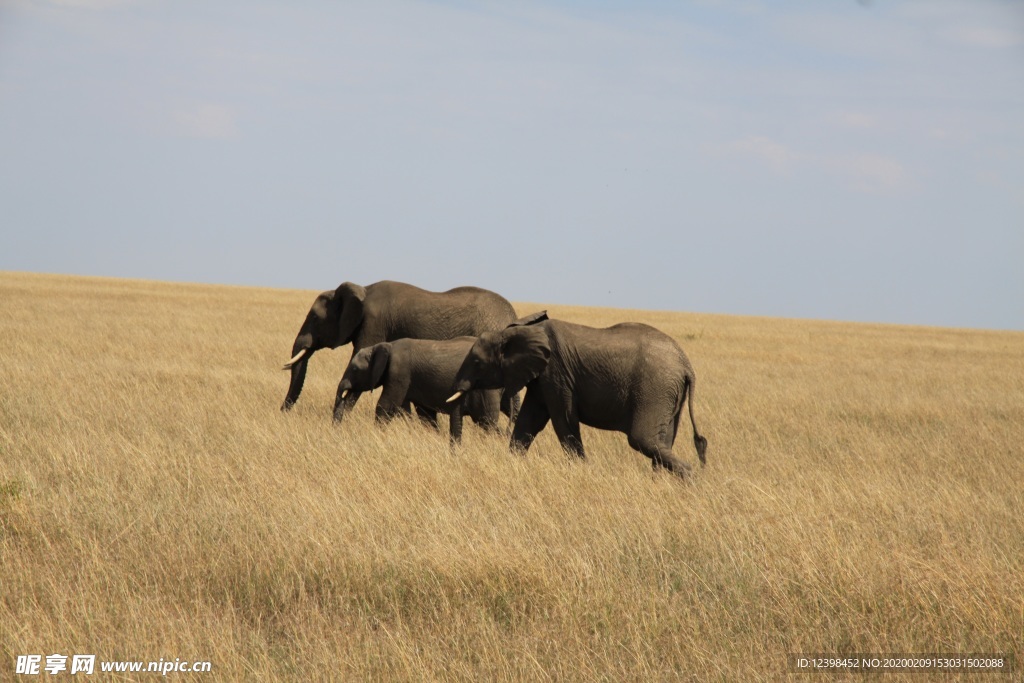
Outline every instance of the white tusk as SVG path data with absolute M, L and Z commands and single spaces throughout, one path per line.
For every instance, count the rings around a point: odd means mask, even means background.
M 349 394 L 349 390 L 347 389 L 346 389 L 342 391 L 341 398 L 342 399 L 344 400 L 347 396 Z
M 292 358 L 285 364 L 283 365 L 282 369 L 287 370 L 291 368 L 292 366 L 296 362 L 306 353 L 307 349 L 302 349 Z
M 462 396 L 465 393 L 462 391 L 456 391 L 451 397 L 447 399 L 446 403 L 450 403 L 453 402 Z

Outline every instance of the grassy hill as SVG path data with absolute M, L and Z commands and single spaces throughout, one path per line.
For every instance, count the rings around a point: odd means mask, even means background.
M 451 451 L 445 436 L 404 420 L 378 430 L 367 396 L 341 427 L 332 426 L 329 409 L 351 347 L 314 355 L 303 395 L 291 414 L 279 413 L 288 378 L 280 370 L 315 292 L 0 273 L 0 679 L 7 680 L 18 654 L 93 653 L 100 660 L 210 660 L 213 671 L 193 680 L 778 680 L 785 677 L 788 653 L 1009 652 L 1024 653 L 1024 334 L 519 304 L 521 315 L 545 307 L 555 317 L 597 326 L 628 320 L 648 322 L 678 339 L 697 372 L 696 416 L 709 442 L 708 464 L 690 484 L 653 469 L 619 434 L 584 430 L 588 461 L 569 461 L 547 429 L 524 459 L 509 454 L 506 441 L 467 425 L 463 448 Z M 696 465 L 685 419 L 675 453 Z

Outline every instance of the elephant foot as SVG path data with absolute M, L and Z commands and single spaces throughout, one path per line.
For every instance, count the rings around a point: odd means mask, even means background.
M 667 470 L 674 475 L 685 481 L 691 481 L 693 476 L 693 469 L 691 465 L 673 458 L 667 458 L 663 456 L 651 456 L 652 469 L 656 472 L 662 469 Z

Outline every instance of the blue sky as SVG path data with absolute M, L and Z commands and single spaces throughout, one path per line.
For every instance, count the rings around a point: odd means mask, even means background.
M 434 290 L 475 283 L 521 301 L 1024 330 L 1024 3 L 977 0 L 786 2 L 347 2 L 3 0 L 0 11 L 0 269 L 317 289 L 396 278 Z

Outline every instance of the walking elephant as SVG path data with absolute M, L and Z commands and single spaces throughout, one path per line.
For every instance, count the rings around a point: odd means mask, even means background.
M 443 340 L 465 335 L 476 336 L 488 331 L 499 330 L 516 320 L 515 311 L 509 302 L 494 292 L 474 287 L 460 287 L 443 292 L 430 292 L 408 284 L 391 281 L 382 281 L 364 287 L 348 282 L 342 283 L 336 290 L 324 292 L 317 296 L 293 343 L 291 359 L 283 366 L 292 373 L 281 411 L 289 411 L 301 395 L 309 359 L 316 351 L 325 348 L 334 349 L 349 343 L 353 345 L 353 354 L 376 343 L 404 338 Z M 358 394 L 342 400 L 340 387 L 335 402 L 336 418 L 355 404 Z M 507 395 L 502 398 L 502 408 L 512 419 L 519 400 Z
M 466 336 L 444 341 L 407 339 L 379 343 L 355 352 L 339 384 L 342 399 L 384 386 L 375 411 L 377 422 L 386 422 L 413 404 L 421 418 L 437 427 L 436 414 L 440 412 L 450 415 L 450 433 L 453 441 L 461 442 L 463 416 L 467 415 L 476 423 L 492 431 L 497 429 L 502 390 L 498 389 L 470 391 L 451 403 L 446 402 L 459 367 L 477 338 Z
M 514 392 L 526 387 L 527 393 L 514 426 L 510 445 L 513 450 L 525 452 L 550 420 L 563 449 L 584 458 L 580 424 L 626 433 L 629 445 L 651 459 L 654 468 L 663 467 L 685 477 L 691 467 L 675 457 L 672 451 L 684 402 L 689 398 L 689 414 L 693 432 L 693 440 L 701 464 L 705 464 L 707 443 L 696 427 L 693 405 L 695 374 L 685 353 L 672 338 L 645 324 L 624 323 L 601 329 L 555 320 L 539 314 L 503 330 L 482 334 L 463 361 L 453 385 L 453 401 L 469 390 L 504 388 Z

